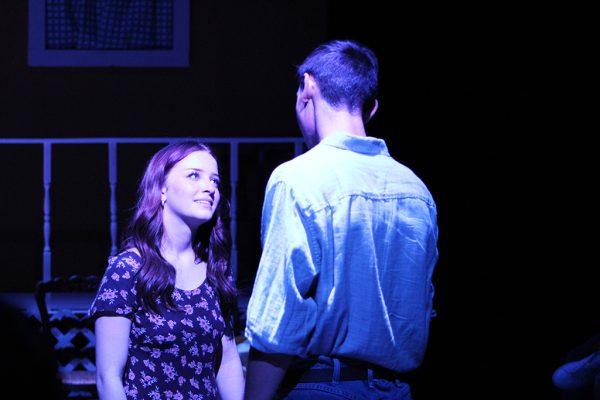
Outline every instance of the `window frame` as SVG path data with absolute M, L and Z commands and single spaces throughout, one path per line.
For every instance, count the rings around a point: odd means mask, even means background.
M 189 0 L 174 0 L 173 27 L 173 48 L 169 50 L 80 50 L 76 49 L 58 50 L 46 48 L 46 0 L 29 0 L 29 25 L 28 66 L 33 67 L 189 67 L 189 30 L 190 26 L 189 7 Z

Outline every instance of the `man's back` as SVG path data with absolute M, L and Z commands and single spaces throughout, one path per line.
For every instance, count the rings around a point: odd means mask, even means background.
M 420 363 L 426 346 L 433 292 L 430 282 L 437 255 L 435 248 L 437 237 L 435 204 L 428 190 L 414 173 L 390 157 L 384 142 L 378 139 L 339 134 L 329 137 L 305 154 L 277 168 L 269 180 L 263 213 L 263 255 L 260 268 L 273 271 L 258 275 L 255 287 L 264 287 L 262 280 L 271 279 L 285 266 L 283 273 L 290 275 L 282 286 L 268 285 L 269 295 L 254 297 L 263 301 L 260 306 L 249 307 L 254 314 L 248 316 L 248 327 L 263 331 L 253 335 L 253 346 L 263 351 L 300 355 L 325 355 L 362 360 L 400 372 L 413 369 Z M 268 314 L 280 322 L 272 326 L 255 326 L 253 321 L 263 321 Z M 301 225 L 293 225 L 294 216 L 285 213 L 300 213 Z M 276 224 L 270 218 L 279 218 L 283 223 Z M 281 248 L 287 248 L 286 255 L 281 253 Z M 290 291 L 298 296 L 289 296 Z
M 432 274 L 438 257 L 436 207 L 427 188 L 410 170 L 391 159 L 384 141 L 367 136 L 365 125 L 378 110 L 378 59 L 369 48 L 353 40 L 333 40 L 316 47 L 297 68 L 296 119 L 309 151 L 275 169 L 268 182 L 263 205 L 261 235 L 263 250 L 248 308 L 245 334 L 250 345 L 245 399 L 272 399 L 277 393 L 287 400 L 327 398 L 411 399 L 410 386 L 399 373 L 415 369 L 420 365 L 427 344 L 433 297 Z

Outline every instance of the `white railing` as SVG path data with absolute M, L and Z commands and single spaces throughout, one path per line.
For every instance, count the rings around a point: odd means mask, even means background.
M 43 230 L 44 242 L 42 258 L 43 256 L 43 280 L 52 279 L 52 252 L 50 244 L 51 224 L 50 190 L 52 182 L 51 176 L 52 166 L 52 145 L 57 144 L 72 144 L 76 145 L 97 144 L 107 144 L 108 170 L 108 176 L 110 192 L 110 219 L 109 223 L 111 246 L 111 255 L 117 251 L 117 204 L 116 191 L 118 180 L 117 157 L 119 144 L 146 144 L 169 143 L 187 139 L 191 137 L 156 137 L 126 138 L 108 137 L 106 138 L 0 138 L 0 145 L 9 145 L 13 144 L 26 145 L 43 145 L 43 185 L 44 189 L 43 204 Z M 230 153 L 229 181 L 231 185 L 231 232 L 233 240 L 233 244 L 231 261 L 234 277 L 237 277 L 237 248 L 236 244 L 237 232 L 237 202 L 236 198 L 239 167 L 239 156 L 238 152 L 240 144 L 266 144 L 289 143 L 294 146 L 294 155 L 297 156 L 303 152 L 303 139 L 299 137 L 289 137 L 269 138 L 259 137 L 237 138 L 193 137 L 207 144 L 211 143 L 228 144 Z

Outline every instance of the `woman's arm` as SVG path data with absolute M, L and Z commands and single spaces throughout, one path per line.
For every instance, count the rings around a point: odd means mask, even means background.
M 223 334 L 222 341 L 223 352 L 220 366 L 216 378 L 219 391 L 222 400 L 243 400 L 244 392 L 245 379 L 240 358 L 234 338 L 229 338 Z
M 128 318 L 117 316 L 104 316 L 98 318 L 95 323 L 96 347 L 97 387 L 100 400 L 126 400 L 123 384 L 123 375 L 128 353 L 128 343 L 131 326 L 131 322 Z

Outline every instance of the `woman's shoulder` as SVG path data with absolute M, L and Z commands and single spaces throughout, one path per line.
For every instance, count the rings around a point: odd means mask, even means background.
M 140 267 L 142 260 L 139 251 L 135 248 L 128 248 L 115 255 L 109 257 L 108 263 L 110 268 L 125 269 L 130 269 L 134 271 Z
M 104 273 L 98 293 L 89 311 L 89 315 L 95 318 L 104 315 L 112 315 L 127 316 L 131 314 L 136 307 L 136 292 L 135 288 L 136 278 L 136 273 L 141 265 L 141 259 L 138 251 L 132 249 L 128 249 L 109 257 L 108 261 L 108 265 Z

